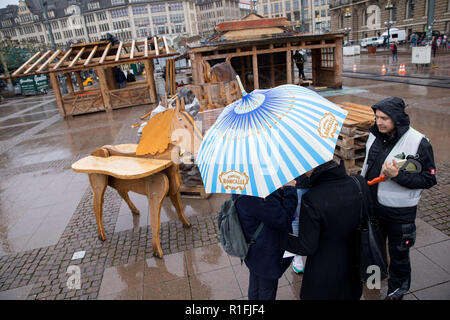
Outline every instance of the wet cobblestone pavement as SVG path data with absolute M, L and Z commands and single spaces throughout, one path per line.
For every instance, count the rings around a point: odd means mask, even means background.
M 50 94 L 46 96 L 18 98 L 0 103 L 0 280 L 0 299 L 247 299 L 248 271 L 239 261 L 226 255 L 218 244 L 215 215 L 226 195 L 213 195 L 208 199 L 182 199 L 186 215 L 193 225 L 184 229 L 169 201 L 165 200 L 161 213 L 161 243 L 164 254 L 163 260 L 152 257 L 151 234 L 145 200 L 130 194 L 132 200 L 141 211 L 141 216 L 133 216 L 119 195 L 109 187 L 105 194 L 103 221 L 107 238 L 103 243 L 97 237 L 96 222 L 92 207 L 92 193 L 86 175 L 74 173 L 70 168 L 72 163 L 88 154 L 94 149 L 105 144 L 137 143 L 136 129 L 130 127 L 141 115 L 149 111 L 149 106 L 120 109 L 110 113 L 96 113 L 63 120 L 57 113 L 54 97 Z M 406 299 L 450 299 L 450 225 L 449 194 L 450 152 L 449 148 L 450 90 L 367 80 L 344 78 L 344 86 L 361 91 L 327 97 L 334 102 L 348 101 L 369 105 L 390 95 L 398 95 L 406 99 L 413 126 L 430 138 L 436 157 L 438 185 L 424 192 L 418 210 L 418 238 L 415 248 L 411 252 L 413 263 L 413 284 Z M 290 268 L 280 280 L 277 299 L 298 299 L 302 276 L 295 275 Z M 81 276 L 81 289 L 69 289 L 67 268 L 74 265 L 80 266 Z M 385 282 L 381 290 L 365 291 L 363 299 L 381 299 L 387 289 Z M 82 259 L 72 260 L 73 253 L 84 249 L 87 253 Z M 204 124 L 214 119 L 214 111 L 203 115 Z

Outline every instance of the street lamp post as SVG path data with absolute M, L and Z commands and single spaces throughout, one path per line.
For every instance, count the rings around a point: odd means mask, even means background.
M 385 22 L 384 23 L 384 24 L 387 28 L 388 33 L 387 42 L 387 48 L 389 48 L 390 36 L 390 29 L 393 24 L 394 24 L 393 21 L 387 21 Z
M 353 28 L 346 28 L 348 27 L 344 28 L 344 30 L 347 35 L 347 42 L 349 45 L 349 35 L 352 29 Z
M 47 28 L 52 46 L 53 50 L 56 51 L 56 47 L 54 37 L 52 31 L 51 25 L 48 18 L 47 4 L 47 0 L 40 0 L 40 3 L 43 8 L 44 16 L 46 22 Z

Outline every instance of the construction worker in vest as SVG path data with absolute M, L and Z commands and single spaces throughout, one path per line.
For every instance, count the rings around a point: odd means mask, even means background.
M 414 245 L 416 236 L 416 227 L 415 222 L 417 207 L 423 189 L 428 189 L 436 184 L 434 156 L 431 144 L 425 136 L 411 127 L 409 116 L 405 112 L 405 103 L 400 97 L 389 97 L 373 105 L 376 123 L 371 127 L 366 146 L 366 155 L 361 174 L 369 181 L 383 174 L 385 175 L 386 181 L 370 186 L 375 205 L 374 211 L 379 221 L 384 240 L 388 239 L 390 260 L 389 267 L 388 292 L 385 300 L 401 300 L 410 288 L 411 276 L 411 267 L 409 255 L 410 248 Z M 410 172 L 400 169 L 397 161 L 402 158 L 413 158 L 418 161 L 422 168 L 420 172 Z

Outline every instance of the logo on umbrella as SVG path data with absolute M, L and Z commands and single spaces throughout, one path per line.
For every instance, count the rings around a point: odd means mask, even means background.
M 235 171 L 229 171 L 227 172 L 223 172 L 219 175 L 219 179 L 225 189 L 238 190 L 236 189 L 244 190 L 249 180 L 249 177 L 244 173 L 239 172 Z
M 334 135 L 336 132 L 339 124 L 333 114 L 329 113 L 325 113 L 325 115 L 320 119 L 319 124 L 318 131 L 320 136 L 324 138 L 334 138 Z

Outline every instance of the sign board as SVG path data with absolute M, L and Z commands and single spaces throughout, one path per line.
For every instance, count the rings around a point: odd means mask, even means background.
M 412 47 L 412 63 L 415 64 L 430 64 L 431 62 L 431 46 L 426 46 L 424 47 Z
M 35 83 L 32 75 L 27 77 L 24 77 L 19 79 L 19 84 L 21 88 L 21 93 L 24 94 L 33 94 L 36 92 L 35 89 Z
M 40 75 L 31 76 L 20 78 L 19 80 L 19 84 L 21 88 L 21 93 L 24 95 L 30 94 L 34 94 L 40 92 L 41 90 L 48 89 L 48 79 L 46 75 L 42 74 Z
M 343 55 L 346 56 L 359 55 L 360 53 L 360 46 L 358 45 L 354 46 L 351 46 L 343 47 Z

